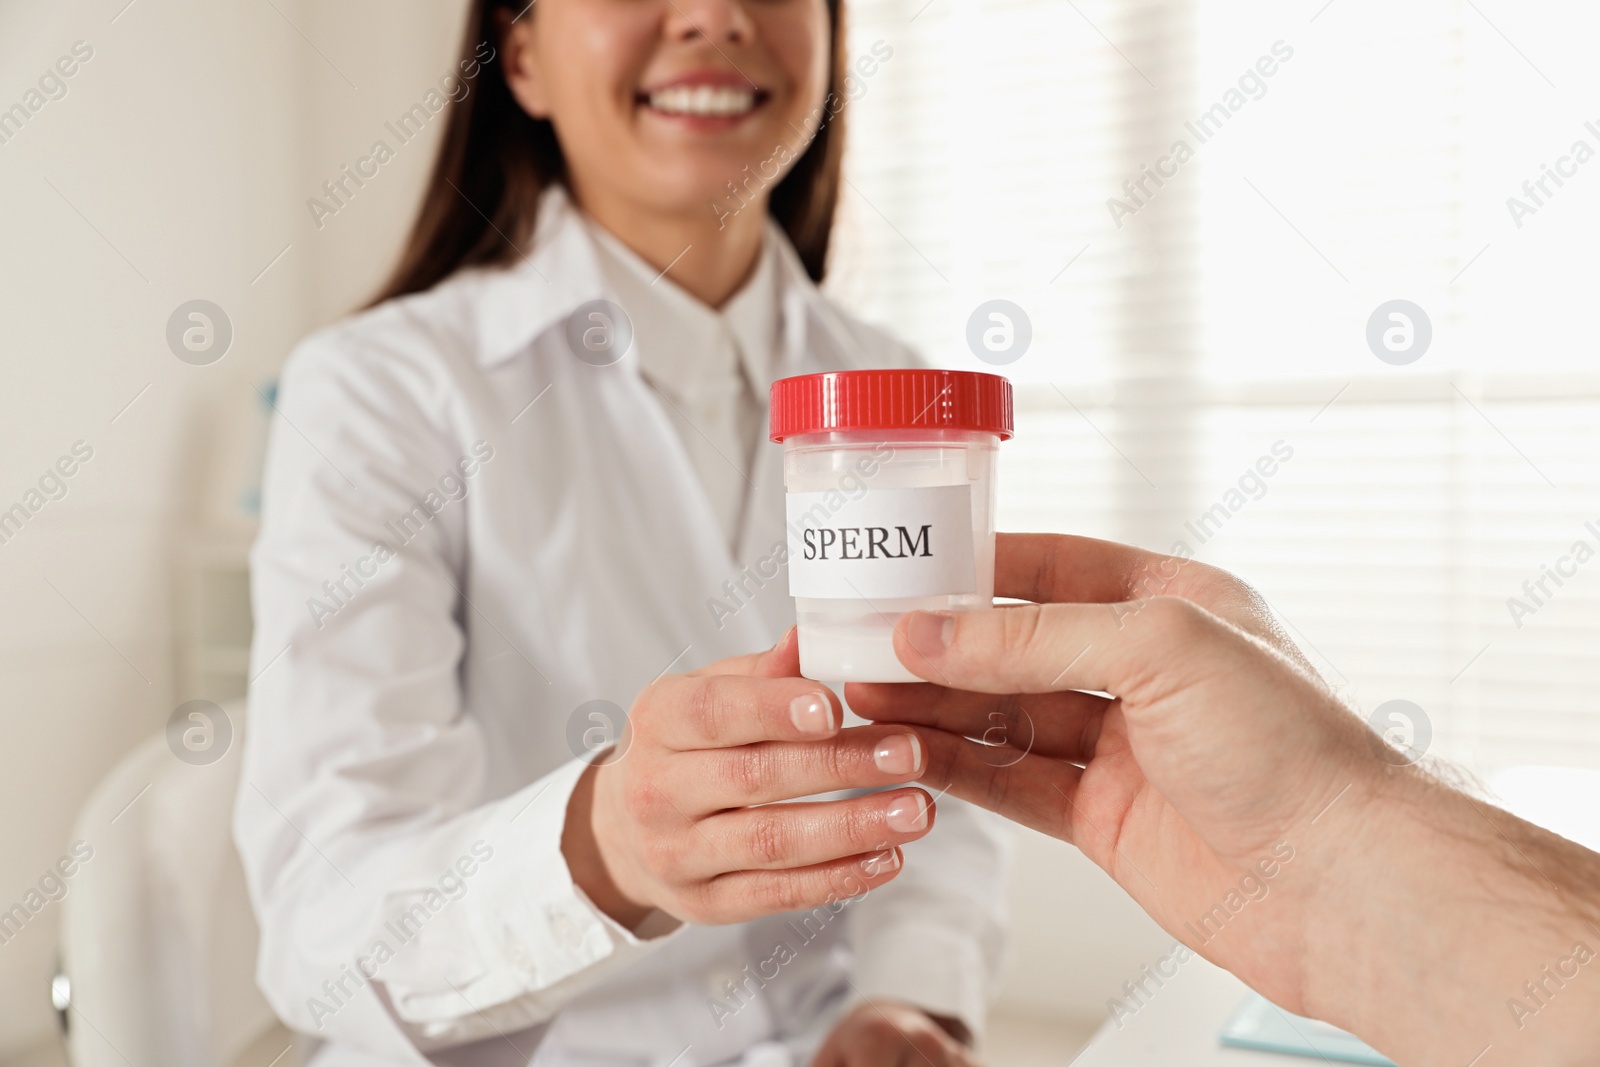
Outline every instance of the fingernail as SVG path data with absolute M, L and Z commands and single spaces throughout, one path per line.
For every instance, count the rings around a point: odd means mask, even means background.
M 896 870 L 901 866 L 901 859 L 897 849 L 891 849 L 867 857 L 861 861 L 861 867 L 864 874 L 869 877 L 875 877 L 881 874 Z
M 896 833 L 915 833 L 924 830 L 928 823 L 928 805 L 926 796 L 919 792 L 897 799 L 885 812 L 885 821 L 887 828 Z
M 944 653 L 952 639 L 955 622 L 953 614 L 946 612 L 913 612 L 907 626 L 907 640 L 914 650 L 928 658 L 936 658 Z
M 831 733 L 833 729 L 833 719 L 831 705 L 827 698 L 817 693 L 808 693 L 794 699 L 790 706 L 791 719 L 796 729 L 803 734 L 824 735 Z
M 877 768 L 884 773 L 895 776 L 907 776 L 917 774 L 921 768 L 921 742 L 914 734 L 904 733 L 890 736 L 879 743 L 874 752 L 874 761 Z

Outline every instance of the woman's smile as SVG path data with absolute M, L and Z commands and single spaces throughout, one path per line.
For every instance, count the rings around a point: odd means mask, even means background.
M 639 92 L 635 101 L 642 111 L 656 119 L 698 130 L 712 132 L 733 128 L 756 113 L 771 99 L 772 93 L 736 71 L 701 69 L 674 76 Z
M 732 223 L 742 229 L 737 241 L 727 241 L 731 208 L 753 197 L 752 187 L 730 202 L 730 192 L 769 160 L 759 184 L 770 191 L 810 147 L 831 93 L 837 99 L 835 41 L 838 25 L 826 0 L 542 0 L 528 18 L 507 21 L 503 28 L 506 80 L 518 104 L 531 118 L 548 123 L 560 145 L 560 173 L 582 210 L 661 268 L 674 261 L 687 245 L 697 250 L 674 268 L 673 279 L 715 306 L 743 279 L 761 241 L 761 210 Z M 704 260 L 714 233 L 727 267 Z M 672 233 L 660 224 L 671 218 Z

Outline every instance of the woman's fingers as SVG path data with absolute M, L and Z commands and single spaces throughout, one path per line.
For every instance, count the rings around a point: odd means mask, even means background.
M 699 858 L 716 866 L 696 873 L 703 877 L 729 870 L 772 870 L 810 866 L 852 856 L 875 853 L 916 840 L 931 830 L 935 815 L 933 801 L 923 789 L 909 788 L 836 801 L 774 804 L 725 812 L 702 819 L 698 825 L 712 848 Z
M 808 910 L 812 914 L 800 920 L 808 929 L 841 919 L 846 902 L 892 880 L 900 871 L 904 859 L 897 847 L 805 867 L 773 871 L 751 870 L 728 872 L 702 883 L 696 893 L 696 901 L 688 908 L 688 921 L 706 924 L 739 923 L 777 913 Z M 826 907 L 827 921 L 818 913 Z
M 797 677 L 757 677 L 738 675 L 695 676 L 677 675 L 658 679 L 647 692 L 631 725 L 637 730 L 647 730 L 656 742 L 678 752 L 736 747 L 763 741 L 812 741 L 826 739 L 836 733 L 842 720 L 842 708 L 837 696 L 820 683 Z
M 895 723 L 926 726 L 976 740 L 990 746 L 1001 746 L 1082 763 L 1093 757 L 1102 719 L 1111 701 L 1103 696 L 1075 691 L 1037 694 L 993 694 L 951 689 L 934 684 L 902 684 L 853 683 L 845 689 L 851 707 L 859 716 L 882 724 Z
M 836 738 L 819 742 L 764 742 L 735 748 L 682 753 L 672 764 L 669 781 L 678 800 L 689 814 L 705 814 L 723 809 L 778 802 L 839 790 L 899 785 L 917 779 L 926 765 L 919 736 L 905 728 L 886 726 L 860 726 L 842 731 Z
M 799 677 L 799 659 L 797 629 L 791 626 L 770 650 L 729 657 L 687 673 L 690 677 L 707 677 L 717 675 L 738 675 L 767 678 L 786 677 Z

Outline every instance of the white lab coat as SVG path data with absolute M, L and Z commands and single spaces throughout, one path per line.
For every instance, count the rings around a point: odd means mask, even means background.
M 980 1028 L 1000 959 L 1006 833 L 990 815 L 946 797 L 933 833 L 909 847 L 900 878 L 841 910 L 636 937 L 596 910 L 572 882 L 558 846 L 568 795 L 583 766 L 575 756 L 607 723 L 600 700 L 625 709 L 653 678 L 770 645 L 793 619 L 785 578 L 767 562 L 785 537 L 781 449 L 763 441 L 737 552 L 731 552 L 660 400 L 638 374 L 636 353 L 608 367 L 575 358 L 564 325 L 579 304 L 607 295 L 589 233 L 562 192 L 546 193 L 531 256 L 509 269 L 463 271 L 430 291 L 391 302 L 314 334 L 284 368 L 267 466 L 262 529 L 252 557 L 256 625 L 245 770 L 234 826 L 261 929 L 258 982 L 288 1025 L 327 1041 L 318 1066 L 390 1063 L 661 1065 L 804 1063 L 845 1004 L 860 997 L 898 997 Z M 777 375 L 913 363 L 907 348 L 844 314 L 816 291 L 778 227 L 768 228 L 781 247 L 779 288 L 783 338 Z

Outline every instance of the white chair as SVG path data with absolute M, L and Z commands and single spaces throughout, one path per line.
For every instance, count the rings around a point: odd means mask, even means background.
M 68 1048 L 73 1067 L 298 1067 L 301 1056 L 293 1035 L 280 1025 L 253 981 L 258 934 L 229 827 L 241 759 L 244 708 L 242 702 L 226 705 L 232 736 L 222 757 L 207 765 L 192 765 L 176 757 L 163 734 L 148 739 L 126 756 L 95 789 L 80 813 L 73 837 L 94 847 L 93 857 L 72 876 L 62 907 L 62 969 L 70 988 Z

